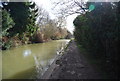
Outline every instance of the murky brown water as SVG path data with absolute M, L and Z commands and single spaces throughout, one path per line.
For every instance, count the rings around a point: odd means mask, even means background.
M 2 51 L 2 72 L 0 70 L 0 73 L 2 73 L 2 77 L 4 79 L 28 79 L 32 78 L 33 79 L 39 77 L 38 75 L 42 74 L 49 66 L 54 60 L 54 58 L 56 55 L 57 49 L 58 51 L 61 47 L 65 47 L 65 45 L 70 41 L 68 40 L 57 40 L 53 41 L 45 43 L 33 44 L 21 46 L 15 48 L 9 49 L 11 50 Z

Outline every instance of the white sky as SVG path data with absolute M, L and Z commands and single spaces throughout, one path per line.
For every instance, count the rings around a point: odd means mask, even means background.
M 55 18 L 55 15 L 53 14 L 55 11 L 52 10 L 53 7 L 53 4 L 52 3 L 53 1 L 56 1 L 56 0 L 32 0 L 37 3 L 36 4 L 41 7 L 42 6 L 44 9 L 46 9 L 46 11 L 48 11 L 49 12 L 49 14 L 53 20 Z M 72 15 L 67 17 L 66 21 L 67 21 L 67 26 L 66 26 L 67 28 L 70 32 L 73 33 L 73 30 L 74 30 L 73 21 L 76 18 L 77 15 Z M 52 2 L 51 1 L 52 1 Z

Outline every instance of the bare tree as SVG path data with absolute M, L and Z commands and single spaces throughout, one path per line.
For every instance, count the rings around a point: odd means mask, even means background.
M 40 25 L 44 24 L 44 23 L 49 16 L 49 14 L 46 10 L 41 7 L 39 7 L 38 14 L 38 22 L 36 22 Z
M 58 16 L 56 20 L 55 20 L 57 27 L 62 28 L 66 26 L 66 21 L 65 17 L 62 16 Z
M 57 14 L 61 15 L 61 14 L 65 16 L 67 16 L 72 15 L 78 13 L 76 14 L 81 14 L 86 12 L 86 5 L 85 7 L 86 3 L 84 0 L 61 0 L 63 1 L 60 0 L 58 1 L 53 2 L 54 5 L 56 5 L 52 8 L 56 10 L 57 10 Z
M 46 24 L 50 21 L 50 17 L 48 12 L 46 10 L 41 7 L 39 7 L 38 14 L 37 23 L 40 28 L 40 31 L 43 31 Z

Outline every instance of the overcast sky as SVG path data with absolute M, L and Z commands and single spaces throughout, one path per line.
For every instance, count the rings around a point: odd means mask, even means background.
M 34 0 L 32 1 L 36 2 L 37 5 L 41 7 L 41 6 L 49 12 L 49 14 L 53 20 L 55 17 L 55 15 L 53 13 L 56 11 L 52 10 L 53 6 L 53 1 L 57 1 L 55 0 Z M 69 16 L 68 16 L 66 20 L 67 22 L 67 26 L 66 26 L 68 30 L 72 33 L 74 29 L 73 22 L 74 19 L 76 18 L 77 14 Z

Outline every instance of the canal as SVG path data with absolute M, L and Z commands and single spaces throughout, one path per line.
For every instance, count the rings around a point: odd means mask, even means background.
M 64 49 L 69 42 L 71 40 L 55 40 L 53 41 L 52 41 L 44 43 L 31 44 L 27 45 L 20 46 L 13 48 L 12 48 L 8 50 L 2 51 L 2 72 L 1 71 L 0 73 L 2 73 L 2 77 L 4 79 L 35 79 L 43 75 L 44 73 L 49 67 L 54 60 L 56 56 L 57 55 L 59 50 Z

